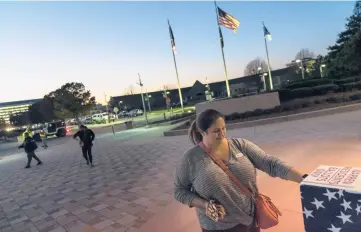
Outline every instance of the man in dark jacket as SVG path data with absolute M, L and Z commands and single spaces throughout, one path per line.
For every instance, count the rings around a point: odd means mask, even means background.
M 82 152 L 84 157 L 86 160 L 88 165 L 90 164 L 92 168 L 93 166 L 93 162 L 91 148 L 92 150 L 93 143 L 92 143 L 95 137 L 95 136 L 94 132 L 83 125 L 82 124 L 79 128 L 79 131 L 74 134 L 73 138 L 76 139 L 78 136 L 80 139 L 80 144 L 82 148 Z
M 29 168 L 31 167 L 30 165 L 33 157 L 37 162 L 38 160 L 38 164 L 36 165 L 41 165 L 42 163 L 42 162 L 35 154 L 35 150 L 37 149 L 37 145 L 35 141 L 29 134 L 29 133 L 24 132 L 24 142 L 17 148 L 24 148 L 25 151 L 27 155 L 28 161 L 27 166 L 26 164 L 25 168 Z

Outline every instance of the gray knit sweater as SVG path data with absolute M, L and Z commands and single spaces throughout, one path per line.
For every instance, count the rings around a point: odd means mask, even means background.
M 203 150 L 197 145 L 186 151 L 176 170 L 175 185 L 175 191 L 174 193 L 175 199 L 184 204 L 190 206 L 192 199 L 196 196 L 209 200 L 214 199 L 224 206 L 226 211 L 226 215 L 224 219 L 217 222 L 213 221 L 206 216 L 204 210 L 196 209 L 197 216 L 201 227 L 207 230 L 222 230 L 229 229 L 240 224 L 245 225 L 249 225 L 253 222 L 254 212 L 254 204 L 250 198 L 244 195 L 237 185 L 233 182 L 223 170 L 217 166 Z M 238 139 L 239 144 L 235 143 L 230 139 L 230 146 L 231 158 L 227 165 L 232 172 L 239 178 L 241 182 L 247 186 L 253 191 L 258 192 L 256 181 L 256 169 L 262 170 L 273 177 L 278 177 L 285 179 L 291 166 L 283 162 L 279 159 L 273 156 L 268 155 L 254 143 L 244 139 Z

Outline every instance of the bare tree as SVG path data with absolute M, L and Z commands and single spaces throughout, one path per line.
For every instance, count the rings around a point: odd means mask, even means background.
M 302 49 L 296 54 L 295 59 L 296 60 L 301 60 L 309 58 L 315 58 L 315 54 L 312 52 L 308 50 L 310 49 L 304 48 L 306 49 Z
M 266 72 L 268 69 L 267 63 L 262 59 L 258 57 L 248 63 L 244 71 L 244 75 L 246 76 L 250 76 L 255 75 L 261 72 Z
M 124 95 L 133 95 L 134 93 L 134 86 L 132 85 L 131 84 L 128 88 L 124 89 Z
M 129 91 L 130 95 L 133 95 L 134 93 L 134 86 L 132 85 L 129 86 Z

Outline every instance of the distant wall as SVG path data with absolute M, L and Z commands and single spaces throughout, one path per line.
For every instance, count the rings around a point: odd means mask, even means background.
M 236 112 L 241 113 L 249 111 L 253 111 L 257 109 L 270 109 L 280 105 L 280 101 L 278 92 L 274 92 L 268 93 L 263 94 L 253 95 L 237 98 L 217 100 L 204 102 L 196 104 L 196 113 L 198 114 L 207 109 L 214 109 L 220 112 L 225 115 L 229 115 Z

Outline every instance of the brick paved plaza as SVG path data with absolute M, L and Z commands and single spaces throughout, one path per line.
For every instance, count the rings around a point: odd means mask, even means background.
M 62 143 L 51 147 L 47 150 L 39 149 L 38 156 L 44 161 L 44 165 L 37 167 L 33 161 L 32 169 L 24 170 L 26 155 L 7 156 L 0 161 L 0 232 L 36 232 L 60 231 L 79 232 L 87 225 L 104 232 L 138 231 L 140 227 L 148 225 L 147 231 L 164 232 L 160 229 L 149 229 L 150 221 L 160 220 L 158 224 L 165 223 L 160 215 L 165 212 L 167 206 L 177 204 L 173 200 L 173 181 L 174 167 L 180 156 L 190 145 L 187 136 L 172 137 L 146 136 L 145 129 L 127 139 L 121 136 L 105 135 L 96 140 L 94 150 L 95 167 L 91 168 L 86 165 L 80 152 L 79 144 L 69 138 Z M 302 165 L 309 171 L 315 168 L 315 159 L 324 160 L 324 165 L 329 162 L 329 158 L 322 152 L 322 157 L 315 155 L 307 158 L 307 152 L 311 152 L 312 146 L 301 146 L 300 143 L 320 140 L 319 146 L 325 146 L 327 140 L 338 141 L 351 141 L 355 153 L 361 152 L 361 141 L 358 145 L 361 128 L 361 112 L 354 112 L 304 120 L 270 125 L 254 128 L 230 130 L 228 135 L 247 138 L 264 147 L 280 154 L 283 159 L 296 165 Z M 361 161 L 349 163 L 347 154 L 342 153 L 341 144 L 334 147 L 340 154 L 341 159 L 332 159 L 332 164 L 361 166 Z M 261 181 L 261 188 L 269 190 L 268 194 L 275 194 L 276 190 L 272 185 L 276 183 L 281 185 L 278 179 L 274 181 Z M 293 186 L 287 195 L 293 195 L 288 198 L 281 195 L 275 198 L 292 202 L 298 199 L 297 186 Z M 301 209 L 287 214 L 287 209 L 284 217 L 289 218 L 294 214 L 300 214 Z M 199 230 L 176 230 L 177 223 L 173 223 L 174 231 L 185 231 L 190 232 Z M 173 218 L 175 222 L 179 220 L 174 218 L 180 216 L 167 214 L 168 218 Z M 283 149 L 282 144 L 288 144 L 287 148 Z M 293 204 L 299 209 L 299 202 Z M 264 179 L 262 173 L 259 178 Z

